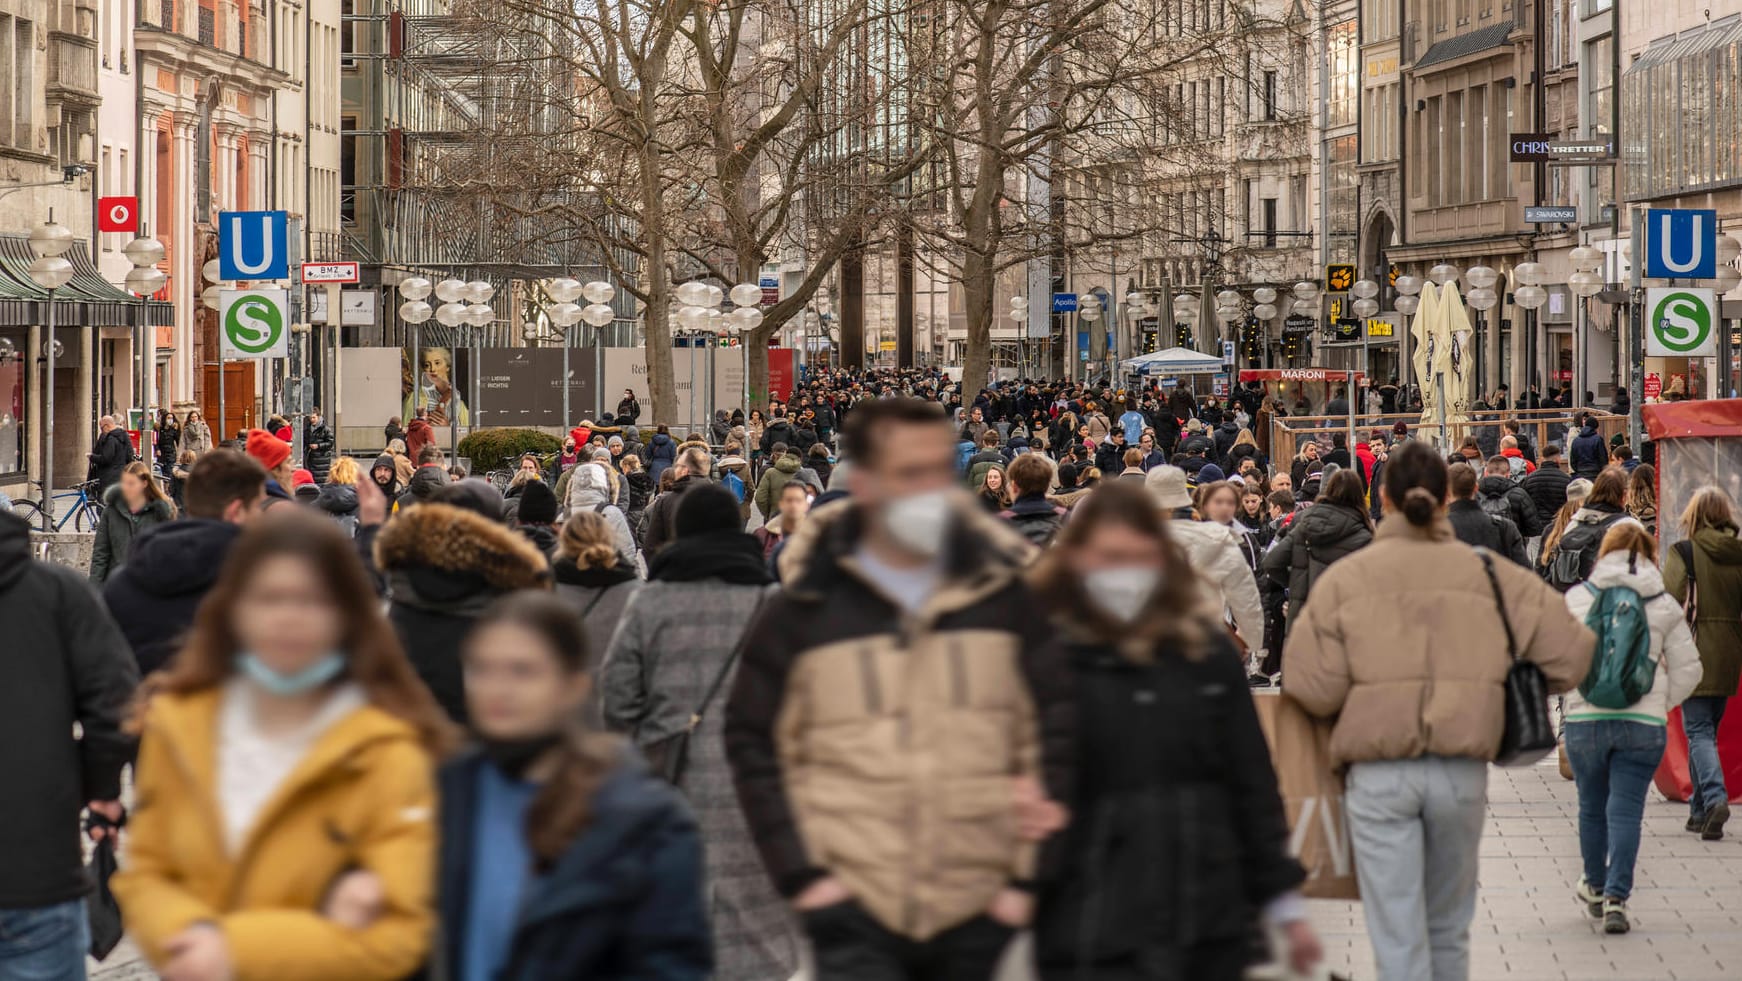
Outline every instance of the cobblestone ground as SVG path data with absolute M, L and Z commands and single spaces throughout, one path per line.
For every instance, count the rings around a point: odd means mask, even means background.
M 1717 981 L 1742 977 L 1742 836 L 1710 844 L 1683 830 L 1686 806 L 1665 801 L 1653 791 L 1648 799 L 1634 890 L 1629 905 L 1635 922 L 1631 934 L 1609 939 L 1572 898 L 1573 886 L 1580 873 L 1575 785 L 1561 779 L 1551 759 L 1546 765 L 1516 770 L 1491 768 L 1488 817 L 1481 849 L 1479 904 L 1472 935 L 1472 977 L 1478 981 L 1569 979 L 1573 981 Z M 1357 904 L 1316 901 L 1309 903 L 1333 969 L 1356 979 L 1377 978 L 1361 912 Z
M 1686 809 L 1653 796 L 1648 803 L 1632 908 L 1634 932 L 1620 938 L 1607 938 L 1572 899 L 1572 886 L 1579 874 L 1574 784 L 1562 781 L 1552 763 L 1522 770 L 1491 769 L 1489 816 L 1481 851 L 1481 892 L 1473 934 L 1473 981 L 1734 981 L 1742 976 L 1742 834 L 1709 844 L 1682 830 Z M 1360 908 L 1356 904 L 1314 901 L 1308 903 L 1334 971 L 1358 981 L 1377 978 Z M 130 947 L 123 946 L 92 976 L 100 981 L 136 981 L 153 977 Z M 1011 967 L 1000 981 L 1028 981 L 1028 972 Z

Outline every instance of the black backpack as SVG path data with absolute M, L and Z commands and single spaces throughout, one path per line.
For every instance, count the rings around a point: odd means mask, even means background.
M 1597 560 L 1602 539 L 1613 521 L 1597 523 L 1577 523 L 1569 525 L 1558 542 L 1545 570 L 1545 579 L 1558 591 L 1564 593 L 1588 578 Z

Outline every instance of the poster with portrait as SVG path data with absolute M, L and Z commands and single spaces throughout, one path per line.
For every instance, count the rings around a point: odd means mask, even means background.
M 408 348 L 402 350 L 401 393 L 404 420 L 408 423 L 419 408 L 424 409 L 430 425 L 440 428 L 456 422 L 465 428 L 472 424 L 470 409 L 466 398 L 468 377 L 465 370 L 469 362 L 468 351 L 440 345 L 425 345 L 415 350 Z M 419 370 L 413 371 L 414 361 L 418 362 Z

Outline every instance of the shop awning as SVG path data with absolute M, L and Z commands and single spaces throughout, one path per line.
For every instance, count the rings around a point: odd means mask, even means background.
M 107 282 L 91 262 L 83 241 L 76 241 L 66 255 L 75 272 L 66 286 L 56 291 L 56 323 L 65 326 L 162 326 L 174 324 L 173 305 L 162 301 L 146 301 L 142 321 L 139 301 L 131 294 Z M 43 322 L 46 318 L 40 304 L 48 299 L 47 291 L 36 285 L 29 276 L 29 266 L 35 258 L 25 235 L 0 235 L 0 326 L 26 326 Z

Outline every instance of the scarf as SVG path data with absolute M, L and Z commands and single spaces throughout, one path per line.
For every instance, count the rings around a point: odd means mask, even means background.
M 649 565 L 648 581 L 689 582 L 707 579 L 716 579 L 729 584 L 764 585 L 774 581 L 763 558 L 762 546 L 751 535 L 736 531 L 709 533 L 680 538 L 657 554 Z
M 552 564 L 555 582 L 589 588 L 607 588 L 638 578 L 634 569 L 621 564 L 610 567 L 596 567 L 580 568 L 571 557 L 561 556 Z

